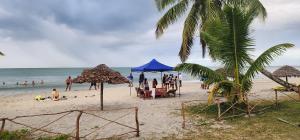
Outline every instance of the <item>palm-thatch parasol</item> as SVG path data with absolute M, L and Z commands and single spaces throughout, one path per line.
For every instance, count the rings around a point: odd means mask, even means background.
M 286 77 L 286 82 L 288 82 L 288 77 L 299 77 L 300 75 L 300 71 L 293 67 L 286 65 L 282 67 L 281 67 L 273 72 L 273 76 L 274 75 L 278 77 Z
M 90 83 L 92 82 L 101 83 L 100 97 L 101 105 L 101 110 L 103 110 L 103 83 L 116 84 L 118 84 L 129 83 L 128 79 L 124 77 L 118 72 L 114 71 L 108 67 L 104 64 L 101 64 L 94 68 L 90 69 L 85 69 L 81 74 L 81 75 L 74 79 L 73 80 L 74 83 L 82 83 L 86 82 Z

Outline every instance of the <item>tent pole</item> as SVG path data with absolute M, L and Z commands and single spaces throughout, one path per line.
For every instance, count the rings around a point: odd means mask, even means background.
M 100 101 L 101 103 L 100 102 L 101 108 L 102 111 L 103 109 L 103 82 L 101 82 L 101 86 L 100 95 Z
M 162 74 L 162 70 L 161 73 L 161 82 L 163 88 L 163 83 Z
M 179 82 L 179 71 L 177 71 L 177 75 L 178 73 L 176 84 L 180 83 Z M 179 97 L 181 93 L 180 94 L 180 85 L 177 86 L 179 91 Z

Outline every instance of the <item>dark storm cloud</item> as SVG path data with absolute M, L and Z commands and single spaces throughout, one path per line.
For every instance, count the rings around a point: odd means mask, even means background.
M 53 19 L 57 24 L 62 24 L 74 29 L 82 31 L 88 34 L 106 34 L 118 32 L 119 33 L 138 32 L 154 25 L 150 25 L 149 21 L 155 16 L 157 16 L 157 12 L 154 6 L 154 2 L 151 0 L 46 0 L 2 0 L 0 2 L 1 8 L 7 12 L 8 14 L 0 18 L 0 28 L 6 31 L 11 35 L 17 37 L 31 38 L 31 37 L 35 38 L 44 37 L 40 27 L 43 20 L 49 20 Z M 24 35 L 25 33 L 29 34 Z

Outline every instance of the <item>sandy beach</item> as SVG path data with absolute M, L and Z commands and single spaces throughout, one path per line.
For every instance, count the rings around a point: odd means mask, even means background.
M 106 110 L 122 108 L 137 107 L 139 108 L 139 117 L 141 134 L 140 138 L 158 137 L 159 138 L 172 134 L 180 135 L 183 131 L 181 128 L 182 119 L 180 115 L 180 105 L 183 101 L 196 100 L 207 100 L 207 90 L 200 89 L 200 82 L 185 82 L 181 90 L 181 96 L 167 98 L 151 99 L 144 100 L 140 98 L 136 97 L 136 93 L 133 89 L 130 97 L 129 87 L 124 86 L 104 89 L 104 109 Z M 0 98 L 0 118 L 5 117 L 11 118 L 17 116 L 35 114 L 52 113 L 75 109 L 99 109 L 99 91 L 91 90 L 85 90 L 81 91 L 61 92 L 61 95 L 65 96 L 69 99 L 58 101 L 53 101 L 49 99 L 41 101 L 35 101 L 34 98 L 37 94 L 31 94 L 12 96 L 7 96 Z M 256 79 L 251 92 L 260 97 L 269 99 L 274 98 L 274 93 L 271 89 L 272 87 L 277 86 L 277 84 L 267 79 Z M 99 115 L 110 119 L 115 120 L 125 114 L 130 113 L 129 115 L 118 120 L 118 122 L 126 124 L 135 128 L 134 115 L 134 109 L 129 110 L 95 112 Z M 46 128 L 57 132 L 70 133 L 74 133 L 76 113 L 68 114 L 61 120 Z M 81 125 L 82 135 L 88 134 L 90 132 L 94 129 L 105 125 L 106 121 L 98 119 L 92 116 L 83 116 L 81 120 Z M 106 126 L 89 137 L 91 139 L 97 137 L 108 137 L 130 131 L 128 128 L 112 124 L 111 124 Z M 40 127 L 59 117 L 59 116 L 50 116 L 19 119 L 18 121 L 38 127 Z M 7 123 L 4 129 L 12 130 L 22 128 L 22 127 L 8 123 Z M 47 97 L 51 93 L 41 93 L 40 95 Z M 291 81 L 296 83 L 300 79 L 291 78 Z

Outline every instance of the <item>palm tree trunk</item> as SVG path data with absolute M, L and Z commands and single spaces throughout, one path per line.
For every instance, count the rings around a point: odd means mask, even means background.
M 262 69 L 260 72 L 270 79 L 279 84 L 282 86 L 287 87 L 285 88 L 290 89 L 296 92 L 299 92 L 299 88 L 295 85 L 293 85 L 283 80 L 278 77 L 275 76 L 270 72 L 265 69 Z M 248 61 L 249 64 L 251 65 L 253 62 L 253 60 Z
M 289 89 L 293 89 L 292 90 L 297 92 L 299 91 L 297 86 L 291 84 L 275 76 L 270 72 L 264 69 L 262 70 L 261 71 L 262 75 L 263 74 L 270 79 L 279 84 Z

